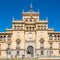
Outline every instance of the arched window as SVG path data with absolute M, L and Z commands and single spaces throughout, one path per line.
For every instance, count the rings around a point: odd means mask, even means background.
M 10 50 L 10 44 L 9 42 L 8 47 Z
M 59 49 L 59 53 L 60 55 L 60 51 Z
M 11 40 L 11 35 L 8 35 L 7 39 L 8 37 L 8 40 Z
M 43 29 L 43 26 L 41 24 L 41 29 Z
M 52 40 L 53 38 L 52 34 L 49 35 L 49 40 Z
M 60 42 L 59 44 L 59 49 L 60 47 Z
M 23 29 L 23 26 L 21 24 L 21 29 Z
M 28 31 L 28 26 L 26 28 Z
M 26 21 L 28 21 L 27 18 Z
M 20 41 L 19 37 L 16 41 L 16 45 L 17 53 L 16 51 L 17 55 L 19 55 L 20 51 L 19 53 L 20 45 Z
M 44 53 L 42 49 L 41 51 L 41 55 L 45 54 Z
M 32 22 L 32 20 L 30 20 L 28 21 Z
M 5 41 L 6 40 L 6 36 L 3 36 L 3 40 Z
M 34 26 L 32 28 L 34 31 Z
M 42 42 L 44 41 L 40 42 L 40 48 L 43 49 L 44 47 L 44 42 Z
M 16 30 L 16 26 L 14 26 L 15 31 Z
M 20 27 L 18 24 L 18 29 L 19 31 Z
M 10 55 L 11 55 L 10 43 L 9 42 L 8 47 L 6 51 L 7 54 Z
M 50 43 L 50 49 L 52 49 L 52 43 Z
M 60 36 L 58 34 L 58 40 L 60 40 Z
M 30 29 L 31 31 L 31 27 L 30 25 Z
M 40 48 L 43 49 L 44 49 L 44 42 L 43 38 L 41 38 L 40 43 Z
M 20 48 L 20 42 L 17 42 L 16 47 L 19 48 Z
M 19 37 L 16 41 L 16 49 L 19 50 L 20 48 L 20 41 Z
M 54 34 L 54 39 L 57 40 L 57 36 L 55 35 Z
M 0 56 L 1 54 L 1 43 L 0 45 Z
M 17 55 L 19 55 L 19 50 L 17 50 Z
M 46 29 L 46 25 L 44 25 L 44 29 Z
M 38 29 L 40 29 L 40 26 L 38 26 Z
M 2 36 L 0 36 L 0 41 L 2 41 Z

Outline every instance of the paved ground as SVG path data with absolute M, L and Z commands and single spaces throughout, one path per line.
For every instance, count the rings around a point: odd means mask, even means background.
M 60 60 L 60 59 L 34 59 L 30 58 L 26 58 L 24 59 L 0 59 L 1 60 Z

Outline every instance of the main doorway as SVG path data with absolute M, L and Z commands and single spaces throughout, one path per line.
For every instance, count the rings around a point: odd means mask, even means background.
M 31 56 L 32 58 L 34 55 L 34 48 L 32 46 L 28 46 L 27 49 L 27 54 Z

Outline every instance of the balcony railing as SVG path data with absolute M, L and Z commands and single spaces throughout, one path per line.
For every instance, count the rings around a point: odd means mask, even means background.
M 44 49 L 44 47 L 40 47 L 40 49 Z
M 21 49 L 19 48 L 21 47 L 16 47 L 17 50 Z

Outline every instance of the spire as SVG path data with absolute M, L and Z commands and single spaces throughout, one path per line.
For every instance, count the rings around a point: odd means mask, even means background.
M 38 8 L 38 13 L 40 13 L 39 9 Z
M 14 15 L 12 19 L 14 22 Z
M 30 8 L 30 12 L 34 11 L 33 10 L 32 4 L 31 2 Z
M 23 14 L 24 12 L 24 8 L 22 12 Z
M 48 17 L 46 17 L 46 20 L 48 20 Z

